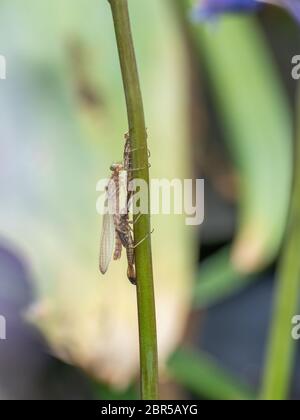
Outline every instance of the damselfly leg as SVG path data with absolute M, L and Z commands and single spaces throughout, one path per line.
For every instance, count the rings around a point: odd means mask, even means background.
M 146 240 L 154 233 L 154 229 L 149 233 L 141 240 L 136 244 L 134 245 L 134 249 L 135 249 L 139 246 Z

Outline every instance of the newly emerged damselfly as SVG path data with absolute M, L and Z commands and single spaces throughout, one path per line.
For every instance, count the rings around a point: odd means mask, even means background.
M 103 222 L 101 238 L 99 266 L 101 273 L 105 274 L 108 269 L 112 257 L 116 260 L 121 258 L 122 250 L 123 246 L 126 250 L 128 265 L 127 276 L 132 283 L 136 284 L 135 262 L 134 251 L 134 241 L 128 213 L 128 199 L 127 172 L 124 168 L 123 164 L 115 164 L 111 166 L 112 174 L 110 179 L 106 188 L 106 209 L 103 218 Z
M 134 243 L 133 232 L 132 226 L 134 222 L 129 217 L 129 209 L 131 205 L 131 199 L 133 195 L 132 185 L 133 177 L 133 172 L 145 168 L 133 168 L 132 161 L 132 152 L 130 136 L 126 133 L 123 158 L 123 163 L 115 164 L 111 166 L 112 175 L 106 188 L 107 195 L 106 200 L 106 211 L 103 217 L 103 224 L 101 237 L 100 256 L 99 266 L 102 274 L 105 274 L 108 269 L 111 259 L 117 260 L 121 258 L 122 251 L 122 247 L 126 248 L 127 261 L 128 265 L 127 274 L 128 278 L 132 284 L 136 285 L 135 254 L 135 249 L 144 239 L 137 244 Z M 140 215 L 135 220 L 137 223 Z

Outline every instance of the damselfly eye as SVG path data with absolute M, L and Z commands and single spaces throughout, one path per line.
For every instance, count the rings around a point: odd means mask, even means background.
M 114 172 L 119 170 L 120 172 L 123 168 L 123 165 L 120 163 L 114 163 L 116 164 L 112 164 L 110 167 L 110 169 L 113 173 Z

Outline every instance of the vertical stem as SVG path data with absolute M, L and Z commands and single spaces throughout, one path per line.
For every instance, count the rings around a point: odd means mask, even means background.
M 137 298 L 139 325 L 140 359 L 141 391 L 141 398 L 147 400 L 153 400 L 158 399 L 158 375 L 157 344 L 154 291 L 151 244 L 150 197 L 148 190 L 148 212 L 135 220 L 134 231 L 135 242 L 140 244 L 135 250 L 137 281 Z M 149 172 L 147 138 L 143 104 L 131 29 L 127 0 L 108 0 L 111 6 L 115 30 L 126 100 L 131 145 L 133 152 L 132 160 L 133 168 L 141 168 L 135 172 L 136 178 L 144 180 L 149 187 Z
M 289 391 L 295 357 L 295 351 L 296 343 L 291 334 L 292 326 L 292 318 L 297 314 L 299 307 L 300 277 L 300 89 L 298 90 L 297 117 L 298 121 L 295 156 L 295 175 L 289 221 L 286 237 L 285 245 L 278 273 L 278 282 L 270 335 L 269 340 L 266 361 L 266 366 L 263 380 L 262 399 L 269 400 L 283 400 L 288 398 Z

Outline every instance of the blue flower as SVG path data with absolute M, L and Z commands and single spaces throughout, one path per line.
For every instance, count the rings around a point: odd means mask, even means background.
M 198 6 L 196 7 L 195 14 L 196 19 L 201 20 L 208 20 L 218 16 L 225 13 L 239 13 L 255 11 L 262 7 L 263 3 L 276 5 L 284 8 L 288 11 L 300 22 L 300 0 L 202 0 Z
M 195 17 L 201 20 L 208 20 L 222 14 L 227 13 L 236 13 L 252 11 L 257 10 L 261 5 L 255 0 L 202 0 L 196 8 L 195 13 Z

